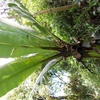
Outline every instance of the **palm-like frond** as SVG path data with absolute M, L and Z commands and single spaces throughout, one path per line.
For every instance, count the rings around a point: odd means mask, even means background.
M 52 50 L 45 50 L 41 48 L 44 47 L 57 47 L 55 43 L 49 40 L 41 38 L 35 35 L 34 36 L 34 32 L 38 32 L 36 31 L 29 31 L 22 29 L 18 27 L 12 26 L 8 24 L 4 23 L 0 21 L 0 57 L 4 57 L 9 58 L 7 57 L 12 57 L 16 58 L 17 56 L 17 60 L 14 61 L 8 64 L 7 64 L 0 68 L 0 90 L 3 92 L 0 92 L 0 96 L 4 95 L 7 92 L 13 88 L 17 86 L 24 80 L 35 70 L 45 62 L 43 61 L 48 61 L 54 58 L 59 57 L 59 52 Z
M 9 6 L 12 8 L 23 17 L 26 18 L 33 23 L 33 25 L 37 27 L 40 30 L 26 29 L 20 28 L 16 26 L 12 25 L 10 25 L 2 21 L 0 21 L 0 58 L 10 58 L 8 57 L 16 58 L 14 61 L 1 67 L 0 70 L 0 96 L 2 96 L 9 91 L 17 86 L 23 81 L 34 71 L 39 67 L 42 66 L 43 63 L 60 56 L 58 51 L 52 50 L 43 49 L 43 48 L 48 47 L 54 48 L 58 48 L 58 44 L 56 44 L 56 42 L 49 40 L 44 36 L 51 35 L 51 33 L 42 27 L 34 18 L 22 4 L 16 0 L 13 2 L 15 3 L 9 3 Z M 40 34 L 41 34 L 41 37 L 37 36 Z
M 53 52 L 40 51 L 40 54 L 39 52 L 30 57 L 23 57 L 19 58 L 16 60 L 10 63 L 5 65 L 0 68 L 0 87 L 1 93 L 0 91 L 0 96 L 4 95 L 6 93 L 17 86 L 23 81 L 31 74 L 33 74 L 31 73 L 37 69 L 39 68 L 37 67 L 43 66 L 41 65 L 45 62 L 43 61 L 48 61 L 48 58 L 50 58 L 56 54 Z

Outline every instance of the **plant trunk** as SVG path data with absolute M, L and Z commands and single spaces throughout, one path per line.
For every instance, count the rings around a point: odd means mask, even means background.
M 48 9 L 40 11 L 37 12 L 32 15 L 35 17 L 42 14 L 50 13 L 62 11 L 68 10 L 72 8 L 73 7 L 77 7 L 77 5 L 76 4 L 72 4 L 70 5 L 64 6 L 53 8 Z

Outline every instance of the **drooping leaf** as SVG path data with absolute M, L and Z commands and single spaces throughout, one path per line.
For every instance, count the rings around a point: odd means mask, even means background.
M 57 53 L 54 53 L 56 52 L 50 50 L 50 51 L 43 50 L 41 51 L 36 51 L 36 53 L 35 53 L 31 56 L 21 57 L 14 61 L 1 67 L 0 70 L 0 96 L 2 96 L 12 89 L 16 87 L 28 77 L 31 73 L 37 69 L 38 69 L 38 67 L 42 66 L 42 64 L 46 61 L 50 60 L 54 58 L 59 57 L 59 54 L 57 57 Z

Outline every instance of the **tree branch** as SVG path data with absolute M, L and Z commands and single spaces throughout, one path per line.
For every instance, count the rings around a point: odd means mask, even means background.
M 72 4 L 70 5 L 64 6 L 53 8 L 48 9 L 39 11 L 33 14 L 34 18 L 35 17 L 42 14 L 50 13 L 62 11 L 68 10 L 72 8 L 72 7 L 76 7 L 78 5 L 74 4 Z

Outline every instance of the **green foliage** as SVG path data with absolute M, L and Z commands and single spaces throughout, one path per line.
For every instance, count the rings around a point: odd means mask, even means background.
M 93 10 L 93 5 L 90 3 L 92 3 L 90 0 L 88 4 L 88 1 L 88 0 L 83 4 L 85 5 L 81 7 L 83 8 L 79 8 L 73 7 L 72 9 L 65 11 L 53 13 L 50 13 L 42 15 L 37 16 L 37 18 L 36 19 L 41 22 L 41 24 L 45 23 L 44 25 L 50 29 L 52 33 L 56 34 L 59 37 L 67 42 L 73 43 L 74 42 L 73 39 L 74 39 L 78 36 L 79 37 L 84 37 L 82 36 L 88 34 L 89 37 L 92 33 L 99 33 L 99 29 L 100 27 L 98 26 L 97 26 L 99 18 L 98 20 L 97 16 L 99 16 L 99 11 L 95 10 L 99 7 L 98 4 L 99 3 L 96 3 L 97 7 L 94 9 Z M 63 0 L 67 2 L 66 5 L 67 5 L 71 4 L 69 2 L 73 3 L 72 1 L 68 0 L 69 1 Z M 95 16 L 93 13 L 94 11 L 96 14 Z M 61 4 L 62 3 L 63 5 L 63 1 L 59 3 Z M 58 6 L 62 6 L 60 5 L 58 5 L 58 2 L 57 4 Z M 49 5 L 52 6 L 54 7 L 54 5 Z M 58 0 L 54 0 L 56 1 Z
M 11 63 L 7 64 L 0 68 L 0 88 L 2 92 L 0 92 L 0 96 L 4 95 L 6 93 L 17 86 L 23 81 L 35 70 L 40 66 L 42 66 L 42 62 L 43 63 L 46 61 L 53 59 L 52 57 L 58 54 L 58 52 L 51 50 L 49 51 L 48 49 L 47 52 L 41 48 L 44 47 L 55 47 L 57 46 L 54 42 L 44 38 L 44 39 L 37 36 L 36 37 L 36 33 L 38 35 L 39 32 L 35 30 L 25 29 L 27 30 L 14 26 L 12 26 L 0 21 L 0 51 L 5 53 L 0 54 L 0 57 L 18 57 Z M 36 21 L 32 16 L 32 15 L 28 13 L 28 12 L 24 6 L 20 3 L 17 1 L 14 3 L 9 3 L 9 6 L 17 10 L 14 11 L 16 11 L 24 17 L 28 19 L 33 22 L 35 26 L 39 29 L 40 29 L 40 32 L 48 34 L 50 33 L 47 31 L 42 27 Z M 30 16 L 27 16 L 28 15 Z M 30 54 L 32 55 L 29 55 Z
M 8 42 L 8 44 L 5 43 L 5 42 L 2 42 L 2 44 L 1 45 L 3 45 L 4 48 L 1 48 L 1 50 L 4 49 L 4 50 L 7 49 L 7 50 L 10 50 L 8 52 L 6 52 L 6 54 L 2 54 L 1 57 L 4 57 L 5 56 L 5 57 L 9 57 L 11 55 L 11 57 L 19 57 L 19 58 L 16 59 L 15 61 L 13 61 L 12 63 L 5 65 L 0 69 L 0 88 L 2 90 L 2 92 L 0 92 L 0 96 L 4 95 L 7 92 L 13 88 L 19 85 L 25 79 L 26 79 L 26 77 L 28 77 L 32 72 L 38 68 L 38 66 L 42 66 L 42 63 L 47 60 L 47 62 L 49 57 L 51 57 L 57 54 L 57 52 L 51 50 L 49 52 L 48 51 L 46 52 L 46 50 L 42 50 L 42 49 L 38 48 L 33 45 L 31 45 L 35 47 L 32 47 L 30 45 L 27 44 L 27 39 L 26 39 L 26 44 L 23 45 L 23 46 L 22 46 L 19 44 L 19 46 L 17 44 L 19 42 L 18 38 L 16 40 L 15 44 L 14 41 L 12 41 L 14 44 L 13 44 L 13 46 L 9 46 L 10 43 L 9 42 L 12 42 L 10 41 Z M 30 54 L 33 54 L 32 55 L 28 57 L 29 52 Z M 18 48 L 16 49 L 17 46 L 21 48 Z M 23 51 L 21 47 L 23 47 Z M 22 50 L 22 52 L 18 50 Z M 20 32 L 20 35 L 21 35 L 21 32 Z M 23 34 L 23 36 L 26 36 Z M 25 38 L 24 38 L 24 41 L 25 41 Z M 45 43 L 47 43 L 48 40 Z M 41 44 L 42 44 L 42 41 L 41 41 Z M 11 48 L 11 49 L 8 49 L 8 48 Z M 19 57 L 19 56 L 22 56 L 22 57 Z M 7 34 L 8 36 L 9 34 Z M 10 37 L 12 36 L 10 35 Z M 8 46 L 6 46 L 7 44 Z M 32 48 L 31 50 L 30 48 Z M 8 87 L 7 85 L 9 85 Z M 9 41 L 9 38 L 8 38 Z M 35 41 L 35 40 L 32 40 Z M 21 42 L 21 43 L 23 43 Z M 25 45 L 25 47 L 24 46 Z M 16 47 L 14 48 L 14 47 Z M 33 49 L 33 48 L 35 48 Z M 34 51 L 34 50 L 36 50 Z M 12 27 L 13 28 L 13 27 Z M 11 32 L 11 31 L 10 32 Z M 15 34 L 15 33 L 14 34 Z M 35 37 L 34 37 L 35 38 Z M 6 38 L 7 39 L 7 38 Z M 10 39 L 11 40 L 11 39 Z M 23 40 L 23 39 L 22 39 Z M 18 42 L 17 41 L 18 41 Z M 25 43 L 25 42 L 24 42 Z M 34 44 L 34 43 L 33 43 Z M 36 43 L 35 43 L 36 44 Z M 48 44 L 49 45 L 49 44 Z M 40 46 L 40 45 L 39 45 Z M 41 45 L 42 46 L 42 45 Z M 46 45 L 45 45 L 46 46 Z M 1 46 L 0 46 L 1 47 Z M 28 47 L 27 47 L 28 46 Z M 14 49 L 15 49 L 15 50 Z M 12 52 L 13 51 L 13 52 Z M 26 51 L 27 51 L 27 52 Z M 19 53 L 20 52 L 20 53 Z M 18 55 L 19 54 L 19 55 Z M 9 83 L 9 84 L 8 84 Z M 9 84 L 10 84 L 10 85 Z M 5 88 L 6 87 L 6 88 Z
M 59 3 L 57 2 L 53 2 L 51 6 L 50 1 L 46 2 L 44 0 L 38 1 L 29 0 L 31 1 L 27 3 L 27 0 L 22 0 L 20 3 L 19 0 L 17 0 L 13 2 L 8 3 L 9 7 L 16 11 L 12 13 L 12 15 L 16 14 L 15 12 L 17 12 L 20 19 L 18 19 L 21 25 L 26 25 L 31 27 L 33 29 L 27 28 L 29 29 L 21 28 L 7 24 L 1 21 L 0 22 L 0 53 L 0 57 L 15 57 L 15 59 L 13 62 L 3 66 L 0 70 L 0 90 L 3 92 L 0 92 L 0 96 L 4 95 L 6 93 L 15 87 L 16 87 L 23 81 L 32 73 L 41 66 L 43 67 L 44 63 L 48 63 L 46 62 L 56 57 L 59 57 L 59 52 L 52 50 L 45 50 L 41 48 L 44 47 L 57 47 L 61 46 L 53 39 L 57 39 L 56 38 L 53 34 L 54 34 L 66 42 L 72 44 L 70 43 L 75 43 L 76 39 L 76 37 L 80 37 L 85 41 L 89 40 L 91 34 L 95 34 L 99 33 L 100 28 L 98 18 L 98 10 L 97 10 L 98 5 L 99 5 L 97 1 L 91 0 L 87 0 L 80 8 L 74 7 L 71 9 L 67 11 L 52 13 L 47 14 L 38 16 L 35 19 L 32 14 L 36 12 L 37 11 L 42 10 L 46 8 L 56 7 L 69 4 L 74 3 L 74 2 L 70 0 L 66 1 L 67 0 L 61 0 L 63 1 Z M 99 86 L 100 81 L 100 77 L 99 73 L 100 69 L 99 67 L 100 63 L 94 63 L 92 62 L 96 60 L 86 60 L 85 63 L 88 68 L 92 70 L 95 74 L 92 75 L 82 64 L 77 62 L 73 57 L 69 57 L 68 59 L 67 57 L 67 63 L 65 59 L 65 61 L 61 61 L 60 64 L 57 65 L 50 71 L 56 74 L 59 71 L 63 72 L 62 70 L 69 72 L 71 74 L 70 81 L 71 79 L 70 85 L 70 89 L 66 88 L 65 87 L 65 92 L 67 89 L 73 94 L 78 95 L 77 99 L 81 98 L 83 100 L 89 100 L 92 98 L 96 98 L 93 95 L 95 94 L 93 89 Z M 45 84 L 46 85 L 52 75 L 49 73 L 45 75 L 44 85 Z M 92 50 L 89 55 L 100 57 L 100 55 L 96 52 Z M 88 87 L 87 83 L 91 83 L 92 89 L 89 88 Z M 80 0 L 76 0 L 77 3 L 81 3 Z M 97 46 L 98 50 L 100 50 L 100 46 Z M 21 98 L 27 98 L 28 94 L 26 97 L 18 97 Z M 97 6 L 97 7 L 93 8 L 96 4 Z M 85 82 L 86 80 L 87 84 L 85 84 L 84 80 Z M 88 96 L 85 99 L 84 96 Z M 89 91 L 89 95 L 87 95 Z M 23 90 L 18 90 L 20 91 L 24 90 L 22 89 Z M 53 0 L 56 1 L 58 0 Z M 82 84 L 84 83 L 85 85 Z M 92 95 L 91 97 L 90 94 Z
M 0 37 L 1 35 L 0 40 L 0 52 L 3 52 L 0 55 L 0 57 L 18 57 L 26 55 L 33 53 L 34 53 L 39 50 L 37 49 L 40 48 L 40 52 L 41 50 L 42 52 L 41 47 L 52 47 L 50 46 L 54 47 L 57 45 L 53 43 L 55 42 L 52 43 L 51 41 L 43 39 L 35 35 L 36 34 L 40 33 L 37 31 L 32 30 L 28 29 L 24 30 L 26 29 L 22 29 L 18 27 L 9 25 L 2 22 L 0 22 L 0 30 L 1 28 Z M 40 44 L 41 42 L 41 46 Z M 13 38 L 14 37 L 16 38 Z

